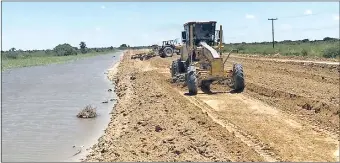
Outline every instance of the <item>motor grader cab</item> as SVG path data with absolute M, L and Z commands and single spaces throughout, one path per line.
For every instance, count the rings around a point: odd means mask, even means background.
M 197 88 L 200 87 L 202 91 L 207 93 L 210 92 L 210 84 L 215 81 L 220 82 L 227 82 L 226 84 L 231 87 L 236 91 L 241 91 L 244 89 L 245 83 L 244 85 L 243 69 L 241 64 L 233 64 L 233 69 L 231 70 L 225 71 L 225 64 L 231 52 L 224 61 L 222 56 L 223 40 L 223 31 L 221 25 L 219 30 L 216 30 L 216 21 L 208 21 L 206 22 L 189 22 L 184 24 L 184 30 L 182 33 L 182 42 L 183 44 L 180 51 L 180 58 L 172 62 L 171 67 L 171 73 L 173 81 L 179 81 L 178 78 L 184 79 L 189 91 L 189 94 L 197 95 Z M 218 51 L 214 49 L 219 49 L 219 53 Z
M 162 45 L 159 49 L 159 53 L 160 57 L 164 58 L 167 57 L 172 57 L 173 55 L 173 53 L 177 53 L 178 56 L 180 53 L 180 48 L 182 48 L 178 45 L 177 44 L 177 39 L 173 40 L 170 40 L 164 41 L 163 40 Z

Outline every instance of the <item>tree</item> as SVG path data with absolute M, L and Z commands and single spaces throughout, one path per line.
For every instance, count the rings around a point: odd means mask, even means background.
M 120 48 L 127 48 L 127 45 L 126 44 L 122 44 L 121 46 L 120 44 Z
M 335 38 L 325 37 L 323 40 L 324 41 L 329 41 L 338 40 Z
M 303 39 L 302 42 L 309 42 L 309 39 Z
M 292 40 L 285 40 L 282 42 L 292 42 Z
M 82 41 L 82 43 L 81 41 L 79 45 L 81 50 L 81 51 L 83 54 L 87 52 L 86 47 L 86 43 Z
M 16 51 L 16 47 L 15 49 L 14 47 L 9 50 L 9 51 L 13 52 Z
M 48 49 L 46 49 L 45 52 L 45 54 L 49 54 L 47 55 L 52 54 L 52 50 Z
M 53 49 L 53 50 L 57 55 L 58 56 L 64 56 L 73 55 L 77 55 L 77 51 L 69 44 L 65 43 L 66 44 L 60 44 Z

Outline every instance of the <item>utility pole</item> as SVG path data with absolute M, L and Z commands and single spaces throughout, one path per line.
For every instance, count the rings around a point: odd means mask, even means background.
M 276 17 L 275 19 L 273 18 L 267 20 L 271 20 L 272 22 L 272 43 L 274 49 L 274 20 L 278 20 Z

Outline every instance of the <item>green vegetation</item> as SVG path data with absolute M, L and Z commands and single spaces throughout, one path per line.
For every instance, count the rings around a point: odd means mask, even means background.
M 283 41 L 279 42 L 275 42 L 275 47 L 273 48 L 271 42 L 251 43 L 240 43 L 224 44 L 224 52 L 228 52 L 233 49 L 238 49 L 238 53 L 247 54 L 257 54 L 266 55 L 279 54 L 285 56 L 297 56 L 312 57 L 335 58 L 340 58 L 340 39 L 326 37 L 322 40 L 317 40 L 311 41 L 307 39 L 294 41 L 288 40 Z
M 2 71 L 7 69 L 32 66 L 45 65 L 53 63 L 63 63 L 67 61 L 75 60 L 87 57 L 104 54 L 111 52 L 113 52 L 118 49 L 113 47 L 95 48 L 87 48 L 85 42 L 79 43 L 80 49 L 79 49 L 68 44 L 60 44 L 56 46 L 53 50 L 48 49 L 46 50 L 29 50 L 25 51 L 21 50 L 17 50 L 14 48 L 12 48 L 8 51 L 1 51 L 2 63 Z

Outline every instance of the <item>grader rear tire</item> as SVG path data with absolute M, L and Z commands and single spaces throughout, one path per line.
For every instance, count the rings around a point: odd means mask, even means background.
M 189 68 L 188 66 L 187 75 L 187 84 L 190 96 L 191 95 L 196 95 L 197 93 L 197 83 L 196 70 L 194 66 L 190 66 Z
M 244 77 L 243 68 L 241 64 L 235 64 L 233 70 L 234 87 L 234 90 L 237 91 L 243 91 L 245 87 Z

